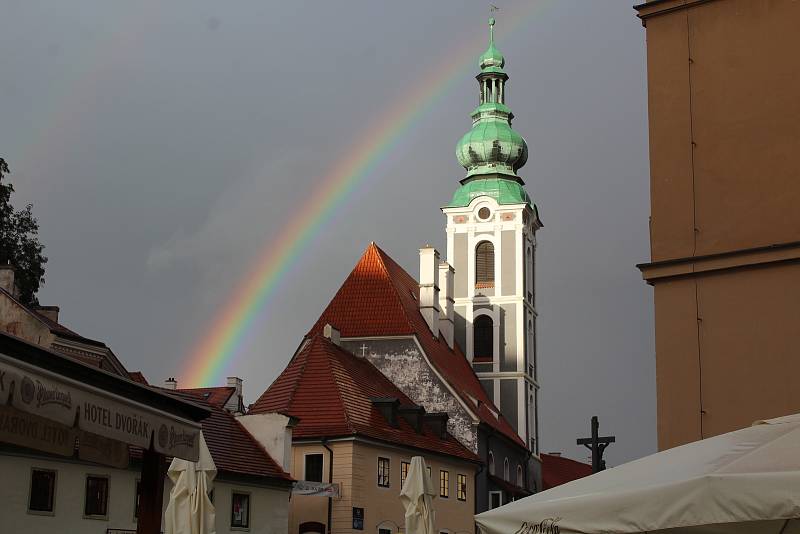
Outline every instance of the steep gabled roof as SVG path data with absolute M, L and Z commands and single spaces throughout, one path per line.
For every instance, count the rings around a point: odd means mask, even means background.
M 357 264 L 311 330 L 310 334 L 320 333 L 325 324 L 331 324 L 340 330 L 342 337 L 369 337 L 415 335 L 432 364 L 457 393 L 464 403 L 485 423 L 518 445 L 526 446 L 511 425 L 500 413 L 481 385 L 474 371 L 458 345 L 451 349 L 442 338 L 434 338 L 418 308 L 419 286 L 416 280 L 375 244 L 371 242 Z
M 293 429 L 293 438 L 315 438 L 359 435 L 381 441 L 475 461 L 480 460 L 448 433 L 443 437 L 424 424 L 421 433 L 417 433 L 402 417 L 398 417 L 397 426 L 392 426 L 373 404 L 372 398 L 397 398 L 401 406 L 414 407 L 414 403 L 406 396 L 368 361 L 355 356 L 320 335 L 313 335 L 304 345 L 274 382 L 251 407 L 249 414 L 280 412 L 300 419 Z
M 268 477 L 289 482 L 293 480 L 240 423 L 236 419 L 232 414 L 190 390 L 175 390 L 161 389 L 162 392 L 194 402 L 210 409 L 211 415 L 201 422 L 203 435 L 218 471 L 241 475 L 260 477 Z

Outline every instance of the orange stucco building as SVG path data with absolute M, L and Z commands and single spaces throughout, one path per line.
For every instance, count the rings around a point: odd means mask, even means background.
M 800 108 L 800 31 L 800 3 L 792 0 L 654 0 L 635 7 L 646 29 L 648 70 L 651 202 L 651 261 L 639 266 L 647 283 L 654 287 L 659 449 L 663 449 L 746 426 L 753 421 L 800 411 L 800 389 L 795 386 L 800 367 Z

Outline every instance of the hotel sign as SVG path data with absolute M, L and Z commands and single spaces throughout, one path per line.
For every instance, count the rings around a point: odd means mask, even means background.
M 39 422 L 37 428 L 44 429 L 40 421 L 48 421 L 49 425 L 57 424 L 60 428 L 83 433 L 88 449 L 80 457 L 105 457 L 107 453 L 113 455 L 115 464 L 121 461 L 122 450 L 127 455 L 127 444 L 147 449 L 151 443 L 159 453 L 192 461 L 198 461 L 200 426 L 153 408 L 117 397 L 82 383 L 10 365 L 0 361 L 0 405 L 7 406 L 10 397 L 10 406 L 25 414 L 18 414 L 16 421 L 22 421 L 26 416 L 33 416 Z M 124 445 L 113 445 L 109 440 L 119 442 Z M 86 436 L 85 432 L 97 437 Z

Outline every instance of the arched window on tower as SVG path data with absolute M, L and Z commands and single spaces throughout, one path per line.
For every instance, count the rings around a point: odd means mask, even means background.
M 488 466 L 489 474 L 494 475 L 495 473 L 495 465 L 493 452 L 490 450 L 488 453 L 488 462 L 487 460 Z
M 509 461 L 507 457 L 504 460 L 504 466 L 503 479 L 506 481 L 510 481 L 510 470 Z
M 493 288 L 495 279 L 494 272 L 495 261 L 494 258 L 494 247 L 492 243 L 488 241 L 482 241 L 476 246 L 475 257 L 475 286 L 478 288 Z
M 488 315 L 480 315 L 475 320 L 473 324 L 473 359 L 482 360 L 491 360 L 494 358 L 493 327 L 493 321 Z
M 517 465 L 516 485 L 521 488 L 524 487 L 524 484 L 523 469 L 521 465 Z

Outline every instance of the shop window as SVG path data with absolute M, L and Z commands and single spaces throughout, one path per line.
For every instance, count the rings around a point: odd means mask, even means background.
M 107 477 L 89 475 L 86 479 L 84 516 L 88 517 L 103 518 L 107 517 L 108 513 L 109 481 Z
M 494 253 L 494 244 L 488 241 L 482 241 L 476 246 L 475 253 L 475 284 L 477 288 L 490 288 L 494 287 L 495 276 L 494 269 L 495 264 Z
M 480 360 L 492 360 L 494 355 L 494 346 L 493 339 L 494 327 L 492 319 L 487 315 L 480 315 L 474 320 L 473 327 L 473 359 Z
M 34 469 L 31 473 L 31 480 L 28 510 L 32 512 L 41 513 L 54 513 L 54 507 L 56 472 L 51 470 L 46 470 Z
M 305 469 L 304 476 L 306 481 L 321 482 L 323 481 L 323 454 L 307 454 L 305 457 Z
M 385 487 L 390 487 L 390 461 L 388 458 L 378 457 L 378 472 L 377 474 L 378 486 Z
M 235 491 L 232 495 L 231 520 L 231 527 L 240 528 L 249 528 L 250 495 L 245 493 L 237 493 Z
M 467 484 L 466 475 L 462 474 L 457 474 L 457 499 L 460 501 L 466 501 L 467 495 Z
M 440 470 L 440 497 L 445 498 L 449 498 L 449 472 L 445 470 Z

